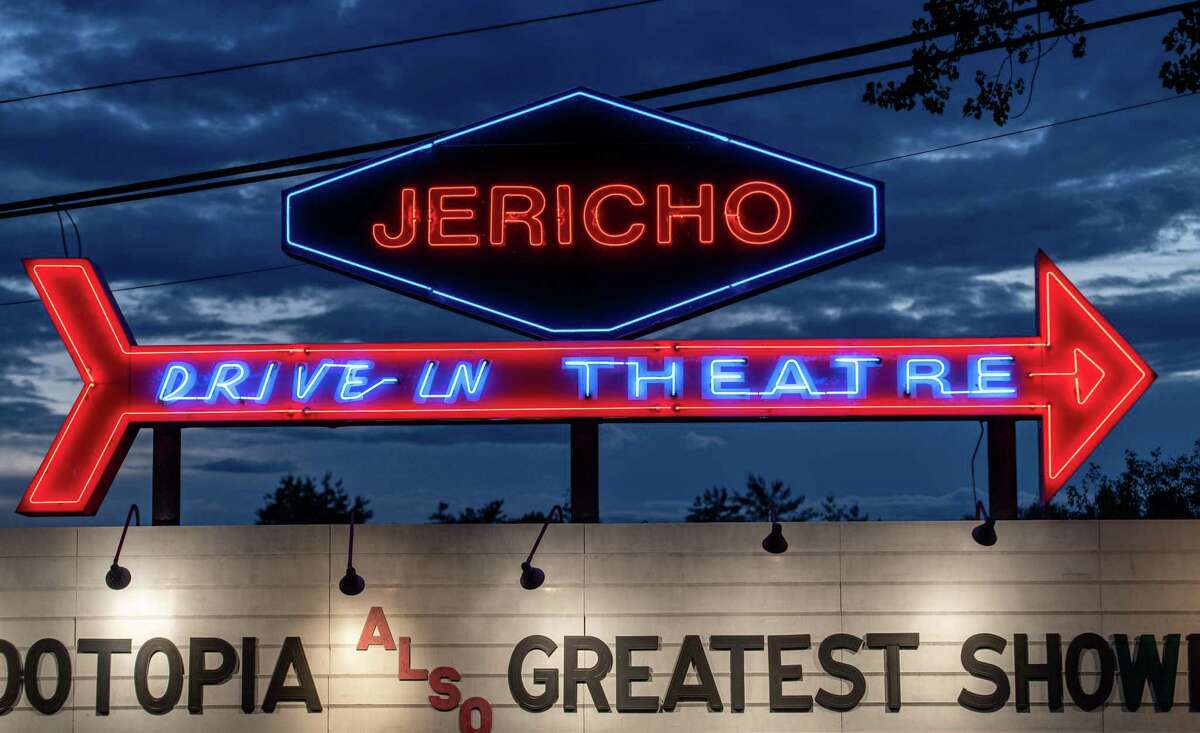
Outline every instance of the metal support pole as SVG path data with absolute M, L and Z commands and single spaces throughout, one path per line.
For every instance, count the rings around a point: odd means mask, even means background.
M 993 417 L 987 419 L 988 483 L 989 489 L 989 511 L 992 518 L 1004 520 L 1017 518 L 1018 510 L 1017 483 L 1016 419 L 1011 417 Z
M 570 422 L 570 461 L 571 503 L 572 523 L 599 523 L 599 420 L 580 420 Z
M 181 428 L 173 426 L 153 428 L 152 489 L 152 524 L 156 526 L 172 526 L 180 524 L 181 504 Z

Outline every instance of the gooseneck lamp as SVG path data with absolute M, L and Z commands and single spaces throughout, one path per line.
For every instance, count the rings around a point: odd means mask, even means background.
M 771 531 L 762 541 L 762 548 L 767 552 L 773 554 L 781 554 L 787 551 L 788 545 L 786 538 L 783 535 L 782 526 L 778 519 L 778 513 L 776 507 L 772 506 L 770 509 L 769 517 L 771 524 Z
M 988 512 L 981 501 L 976 501 L 976 519 L 984 519 L 983 523 L 973 529 L 971 533 L 975 542 L 981 546 L 990 547 L 995 545 L 998 539 L 995 527 L 996 521 Z
M 111 590 L 123 590 L 131 583 L 131 574 L 129 570 L 119 564 L 120 557 L 131 520 L 136 516 L 137 526 L 140 526 L 140 511 L 136 503 L 131 505 L 126 517 L 117 549 L 112 564 L 105 577 L 105 583 Z
M 365 580 L 357 573 L 353 563 L 354 531 L 357 514 L 352 512 L 350 518 L 348 556 L 346 572 L 339 582 L 339 591 L 348 596 L 355 596 L 361 593 L 365 588 Z
M 521 565 L 520 585 L 527 590 L 533 590 L 541 586 L 545 580 L 545 574 L 543 570 L 532 565 L 533 558 L 540 544 L 549 525 L 554 519 L 556 511 L 559 521 L 563 520 L 564 513 L 561 506 L 555 505 L 547 515 L 545 520 L 526 560 Z

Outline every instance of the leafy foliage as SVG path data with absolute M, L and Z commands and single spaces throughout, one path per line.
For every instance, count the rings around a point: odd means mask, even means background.
M 320 491 L 315 479 L 310 476 L 301 477 L 290 474 L 283 476 L 275 490 L 264 497 L 265 505 L 257 511 L 257 524 L 267 525 L 322 524 L 349 523 L 352 513 L 360 523 L 366 523 L 374 514 L 368 507 L 370 500 L 356 495 L 352 501 L 344 489 L 342 479 L 334 481 L 330 473 L 325 473 L 320 482 Z
M 539 511 L 530 512 L 515 518 L 508 518 L 503 509 L 504 499 L 495 499 L 477 507 L 466 507 L 455 514 L 451 513 L 449 503 L 439 502 L 437 510 L 429 516 L 429 522 L 437 524 L 488 524 L 511 523 L 544 523 L 547 518 L 546 513 Z M 570 505 L 564 505 L 562 515 L 554 518 L 560 522 L 570 521 Z
M 1096 464 L 1090 464 L 1079 485 L 1067 486 L 1065 505 L 1042 506 L 1036 503 L 1022 510 L 1022 518 L 1066 519 L 1071 518 L 1096 519 L 1177 519 L 1200 518 L 1200 439 L 1197 439 L 1190 451 L 1173 458 L 1163 458 L 1161 449 L 1155 449 L 1145 458 L 1132 451 L 1126 451 L 1124 470 L 1113 476 L 1104 475 Z
M 848 506 L 839 504 L 832 496 L 826 497 L 819 508 L 805 507 L 806 496 L 794 496 L 790 486 L 779 480 L 774 480 L 768 484 L 763 477 L 750 474 L 747 479 L 746 490 L 735 494 L 725 487 L 712 487 L 695 498 L 686 518 L 690 522 L 765 522 L 770 520 L 772 506 L 776 509 L 779 521 L 862 521 L 869 518 L 856 503 Z
M 1164 63 L 1158 74 L 1164 86 L 1180 94 L 1200 91 L 1200 8 L 1190 7 L 1183 11 L 1180 20 L 1163 39 L 1162 43 L 1166 51 L 1177 56 L 1177 60 L 1170 60 Z
M 919 104 L 930 113 L 943 114 L 951 95 L 951 85 L 960 78 L 962 57 L 976 51 L 996 49 L 1002 52 L 1002 59 L 994 70 L 977 69 L 974 74 L 975 93 L 963 100 L 962 115 L 980 120 L 986 113 L 999 127 L 1023 115 L 1029 109 L 1042 59 L 1055 50 L 1060 41 L 1066 41 L 1074 58 L 1083 58 L 1088 50 L 1085 36 L 1077 30 L 1086 22 L 1077 10 L 1078 0 L 929 0 L 922 5 L 925 15 L 912 21 L 913 34 L 934 34 L 912 50 L 912 69 L 901 81 L 870 81 L 866 86 L 862 101 L 875 106 L 898 111 L 911 111 Z M 1164 49 L 1178 58 L 1165 63 L 1158 74 L 1164 86 L 1179 93 L 1200 90 L 1200 9 L 1188 8 L 1163 40 Z M 1040 11 L 1024 18 L 1015 18 L 1015 12 L 1034 7 Z M 1014 100 L 1025 99 L 1020 112 L 1013 114 Z M 1024 70 L 1032 64 L 1027 78 Z

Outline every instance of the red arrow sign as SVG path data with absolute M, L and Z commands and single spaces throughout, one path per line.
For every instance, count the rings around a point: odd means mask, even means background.
M 104 284 L 86 259 L 26 260 L 27 269 L 85 384 L 17 510 L 30 515 L 94 514 L 139 427 L 164 424 L 209 425 L 313 425 L 408 422 L 561 420 L 584 417 L 617 420 L 871 419 L 966 419 L 1005 415 L 1042 420 L 1042 497 L 1050 499 L 1155 378 L 1154 373 L 1045 256 L 1038 254 L 1039 337 L 955 339 L 551 342 L 135 346 Z

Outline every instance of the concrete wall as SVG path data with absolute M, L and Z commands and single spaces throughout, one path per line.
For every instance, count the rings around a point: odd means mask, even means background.
M 1044 684 L 1033 684 L 1033 712 L 972 713 L 955 703 L 960 688 L 987 691 L 988 685 L 965 674 L 958 659 L 963 639 L 978 632 L 1031 634 L 1033 661 L 1040 661 L 1044 633 L 1062 633 L 1065 645 L 1077 633 L 1200 634 L 1200 522 L 1056 522 L 1000 523 L 1000 544 L 987 550 L 971 543 L 968 523 L 788 524 L 789 553 L 772 557 L 759 549 L 764 525 L 611 525 L 550 527 L 537 560 L 549 579 L 537 592 L 522 591 L 516 579 L 537 527 L 365 526 L 356 533 L 356 566 L 369 585 L 362 597 L 346 598 L 335 589 L 345 563 L 346 528 L 198 527 L 132 529 L 122 557 L 134 580 L 126 591 L 110 591 L 103 581 L 120 529 L 17 529 L 0 531 L 0 634 L 24 654 L 35 640 L 53 636 L 68 645 L 74 658 L 72 696 L 61 713 L 44 717 L 25 701 L 0 720 L 0 731 L 275 730 L 457 732 L 459 715 L 431 710 L 425 683 L 396 681 L 397 654 L 378 648 L 358 653 L 354 648 L 370 606 L 383 606 L 395 636 L 411 636 L 413 667 L 457 667 L 464 697 L 481 696 L 493 704 L 497 732 L 646 730 L 716 733 L 723 731 L 1179 731 L 1200 729 L 1200 715 L 1187 709 L 1186 649 L 1182 652 L 1174 711 L 1121 711 L 1117 691 L 1104 711 L 1047 711 Z M 599 713 L 587 704 L 577 713 L 527 713 L 513 704 L 505 676 L 514 643 L 529 634 L 597 636 L 612 645 L 617 635 L 658 635 L 664 648 L 637 656 L 655 668 L 655 681 L 639 685 L 638 694 L 663 694 L 683 635 L 807 633 L 815 644 L 830 633 L 906 632 L 920 632 L 920 649 L 903 653 L 903 710 L 893 714 L 884 707 L 883 653 L 863 650 L 853 660 L 868 675 L 865 701 L 853 712 L 769 713 L 765 653 L 747 654 L 747 710 L 740 715 L 728 711 L 728 654 L 709 653 L 727 709 L 719 714 L 689 703 L 673 714 Z M 168 716 L 150 716 L 137 705 L 132 682 L 133 655 L 114 656 L 111 715 L 95 716 L 96 656 L 75 654 L 73 640 L 89 637 L 131 637 L 135 648 L 156 635 L 173 640 L 185 655 L 192 636 L 259 637 L 259 702 L 283 639 L 301 636 L 325 710 L 312 715 L 297 704 L 282 704 L 274 715 L 240 712 L 238 679 L 207 691 L 204 715 L 188 715 L 185 698 Z M 796 694 L 838 689 L 838 681 L 823 675 L 812 651 L 787 653 L 805 667 L 805 681 L 788 684 Z M 166 685 L 161 655 L 152 669 L 154 692 Z M 561 648 L 548 664 L 536 654 L 525 667 L 561 665 Z M 51 669 L 42 668 L 45 691 L 53 685 Z M 1012 670 L 1011 643 L 1003 662 Z

